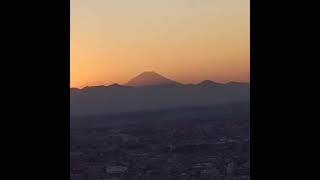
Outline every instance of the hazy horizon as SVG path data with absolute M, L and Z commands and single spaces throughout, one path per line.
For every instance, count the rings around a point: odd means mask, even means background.
M 163 0 L 159 1 L 141 0 L 132 1 L 128 0 L 71 0 L 71 61 L 70 87 L 80 88 L 87 86 L 118 84 L 124 84 L 140 73 L 146 71 L 154 71 L 168 78 L 185 84 L 198 83 L 204 80 L 210 80 L 222 83 L 233 81 L 240 82 L 250 82 L 250 0 L 204 0 L 200 1 L 192 0 Z
M 249 83 L 250 85 L 250 81 L 235 81 L 219 82 L 214 80 L 208 79 L 204 79 L 197 82 L 188 83 L 184 83 L 177 81 L 174 79 L 168 78 L 171 80 L 185 85 L 190 84 L 198 84 L 204 81 L 208 81 L 206 80 L 212 81 L 218 83 L 222 83 L 222 84 L 234 82 L 241 83 Z M 76 87 L 70 86 L 70 88 L 78 88 L 80 89 L 86 87 L 103 86 L 107 86 L 117 84 L 122 85 L 126 85 L 129 81 L 128 79 L 128 81 L 123 83 L 115 82 L 107 84 L 105 83 L 99 84 L 87 85 L 79 87 Z M 154 72 L 162 76 L 162 75 L 157 72 L 153 71 L 145 71 L 141 73 L 136 75 L 136 76 L 131 78 L 130 80 L 131 80 L 140 75 L 146 72 Z M 167 78 L 168 77 L 164 76 L 163 77 Z

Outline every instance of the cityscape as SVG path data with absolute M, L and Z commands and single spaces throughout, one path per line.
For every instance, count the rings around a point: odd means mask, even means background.
M 236 103 L 224 105 L 194 108 L 157 111 L 100 116 L 71 118 L 71 162 L 70 171 L 71 180 L 246 180 L 250 179 L 250 116 L 249 103 Z

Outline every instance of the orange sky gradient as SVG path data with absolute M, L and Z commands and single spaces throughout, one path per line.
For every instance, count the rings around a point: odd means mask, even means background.
M 238 81 L 249 82 L 250 76 L 250 0 L 133 0 L 71 0 L 71 80 L 70 87 L 79 87 L 117 83 L 121 84 L 125 83 L 135 76 L 144 71 L 155 71 L 164 76 L 182 83 L 197 83 L 203 80 L 208 79 L 219 82 Z

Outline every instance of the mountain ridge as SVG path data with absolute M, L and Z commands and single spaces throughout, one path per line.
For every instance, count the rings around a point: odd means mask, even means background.
M 127 82 L 128 83 L 120 84 L 116 83 L 108 85 L 104 85 L 88 86 L 81 88 L 79 88 L 71 87 L 70 90 L 74 90 L 76 91 L 93 88 L 97 89 L 99 88 L 104 89 L 102 88 L 119 87 L 132 87 L 159 86 L 178 85 L 191 86 L 189 85 L 196 86 L 215 86 L 232 85 L 236 85 L 234 86 L 241 85 L 245 85 L 243 86 L 250 85 L 250 83 L 248 82 L 238 82 L 232 81 L 225 83 L 220 83 L 207 79 L 202 81 L 198 83 L 192 84 L 193 83 L 186 84 L 180 83 L 180 82 L 169 79 L 159 74 L 154 71 L 144 71 L 138 75 Z M 154 81 L 153 80 L 155 79 L 147 80 L 150 82 L 142 82 L 141 84 L 141 76 L 143 80 L 146 76 L 150 77 L 150 75 L 154 77 L 160 78 L 160 82 L 158 79 Z
M 82 89 L 70 88 L 70 114 L 74 116 L 108 114 L 112 113 L 131 112 L 149 110 L 155 110 L 167 108 L 174 108 L 192 106 L 194 107 L 246 101 L 250 101 L 250 83 L 244 83 L 231 82 L 223 84 L 214 82 L 210 80 L 205 80 L 196 84 L 166 83 L 153 83 L 146 86 L 132 86 L 116 84 L 96 86 L 88 86 Z

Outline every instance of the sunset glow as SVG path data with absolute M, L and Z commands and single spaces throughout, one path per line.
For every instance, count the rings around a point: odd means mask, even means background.
M 182 83 L 195 83 L 207 79 L 219 82 L 238 81 L 249 81 L 250 71 L 250 0 L 71 0 L 71 87 L 80 87 L 96 85 L 106 85 L 114 83 L 125 83 L 133 77 L 144 71 L 155 71 L 169 78 Z

